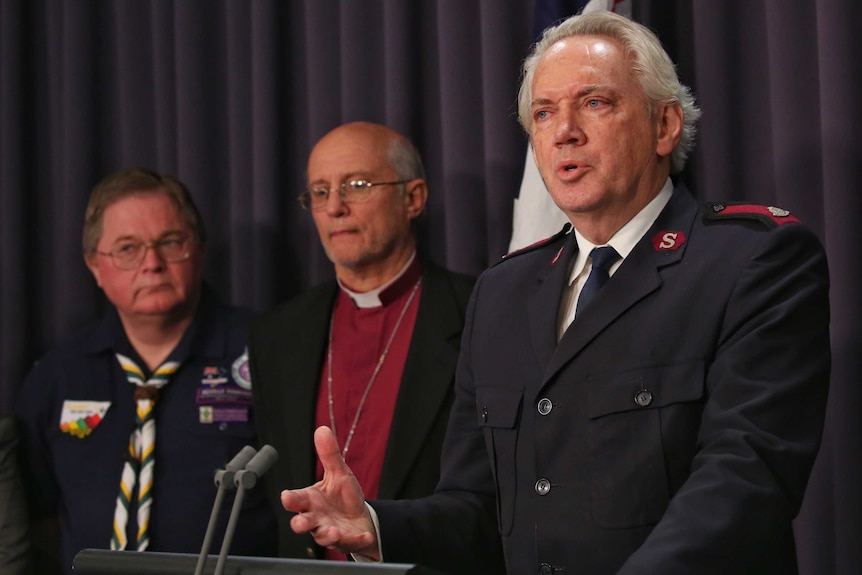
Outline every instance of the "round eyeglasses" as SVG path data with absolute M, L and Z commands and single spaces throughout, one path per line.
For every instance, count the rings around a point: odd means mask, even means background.
M 306 191 L 299 195 L 298 199 L 302 207 L 307 210 L 316 210 L 324 208 L 326 206 L 329 196 L 333 192 L 337 192 L 341 201 L 346 204 L 363 202 L 369 198 L 373 187 L 378 186 L 401 185 L 411 181 L 410 179 L 388 182 L 373 182 L 363 179 L 351 180 L 342 183 L 337 190 L 324 188 L 314 188 Z
M 96 250 L 97 254 L 110 257 L 116 268 L 123 270 L 137 269 L 145 258 L 148 249 L 153 249 L 160 259 L 168 263 L 175 263 L 185 261 L 190 257 L 189 238 L 186 234 L 172 234 L 155 241 L 147 242 L 134 238 L 127 238 L 116 242 L 112 250 L 108 252 L 103 252 Z

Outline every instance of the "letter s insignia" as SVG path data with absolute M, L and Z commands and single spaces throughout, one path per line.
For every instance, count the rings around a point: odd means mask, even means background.
M 676 243 L 677 234 L 673 232 L 667 232 L 662 236 L 662 240 L 659 244 L 659 249 L 671 249 Z
M 669 250 L 674 251 L 678 249 L 685 243 L 686 237 L 684 233 L 679 231 L 661 231 L 654 236 L 652 241 L 654 249 L 657 251 L 665 251 Z

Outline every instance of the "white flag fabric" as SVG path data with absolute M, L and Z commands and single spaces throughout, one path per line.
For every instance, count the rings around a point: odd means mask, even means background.
M 585 6 L 582 13 L 587 13 L 602 10 L 610 10 L 631 19 L 631 10 L 632 0 L 590 0 Z
M 554 203 L 542 179 L 534 160 L 532 148 L 528 143 L 523 177 L 520 188 L 519 197 L 514 200 L 513 221 L 513 230 L 509 246 L 510 252 L 527 246 L 552 235 L 561 229 L 563 225 L 569 221 L 565 214 Z

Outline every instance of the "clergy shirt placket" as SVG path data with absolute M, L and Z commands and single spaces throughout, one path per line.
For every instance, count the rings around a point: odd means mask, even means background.
M 346 458 L 351 442 L 359 421 L 366 400 L 391 347 L 403 319 L 415 296 L 421 283 L 421 278 L 416 283 L 398 317 L 395 325 L 387 343 L 376 364 L 373 372 L 365 388 L 347 436 L 341 455 Z M 333 309 L 330 320 L 327 355 L 327 396 L 330 422 L 333 434 L 337 435 L 333 403 L 333 393 L 332 366 L 333 348 L 332 344 L 334 321 L 335 314 Z

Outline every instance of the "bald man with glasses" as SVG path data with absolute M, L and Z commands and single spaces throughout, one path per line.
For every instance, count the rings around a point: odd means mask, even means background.
M 429 192 L 420 155 L 406 138 L 385 126 L 358 121 L 335 128 L 314 145 L 307 164 L 308 187 L 297 199 L 315 223 L 324 250 L 334 266 L 334 279 L 289 300 L 261 319 L 251 333 L 250 356 L 258 430 L 262 440 L 273 445 L 281 456 L 265 480 L 279 520 L 279 554 L 284 557 L 341 559 L 345 557 L 315 545 L 309 535 L 295 535 L 288 524 L 292 515 L 282 508 L 279 497 L 282 489 L 304 486 L 320 478 L 323 469 L 315 466 L 312 435 L 317 426 L 331 427 L 366 494 L 397 499 L 428 495 L 437 483 L 442 442 L 453 397 L 453 382 L 466 306 L 474 279 L 442 269 L 417 253 L 414 225 L 424 210 Z

